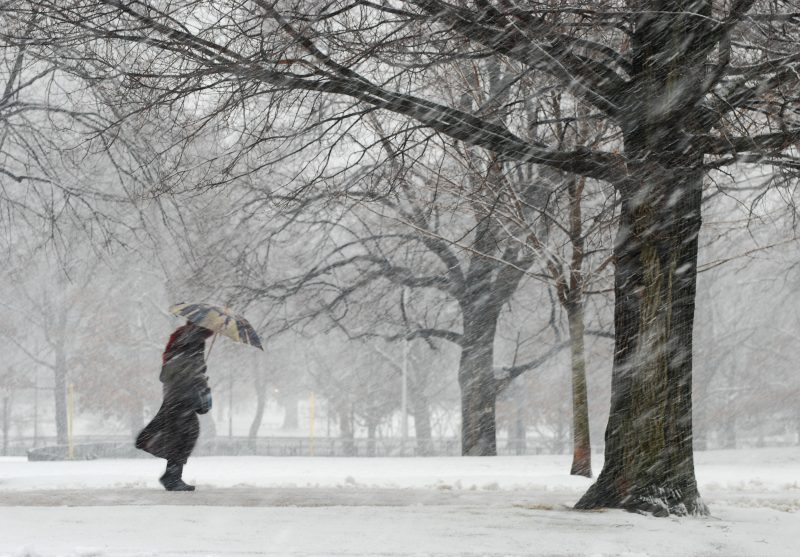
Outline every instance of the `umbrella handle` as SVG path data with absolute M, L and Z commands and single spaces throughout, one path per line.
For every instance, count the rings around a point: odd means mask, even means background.
M 217 333 L 215 332 L 212 338 L 212 340 L 207 354 L 205 358 L 206 362 L 207 362 L 209 358 L 214 345 L 214 343 L 217 337 Z

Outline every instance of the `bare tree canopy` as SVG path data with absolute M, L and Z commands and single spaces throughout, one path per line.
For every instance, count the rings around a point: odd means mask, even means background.
M 116 83 L 122 121 L 142 115 L 171 122 L 182 131 L 164 151 L 185 181 L 189 160 L 183 161 L 192 139 L 225 121 L 225 133 L 217 136 L 219 151 L 204 154 L 214 172 L 195 172 L 197 186 L 223 183 L 289 158 L 295 166 L 287 182 L 339 177 L 356 168 L 353 159 L 395 137 L 424 142 L 425 133 L 495 154 L 501 175 L 524 162 L 611 183 L 618 194 L 620 226 L 614 247 L 615 281 L 615 346 L 611 410 L 606 435 L 606 460 L 597 482 L 578 503 L 578 508 L 621 507 L 661 514 L 706 513 L 696 486 L 692 453 L 692 341 L 703 184 L 708 171 L 736 164 L 759 164 L 786 180 L 797 178 L 800 134 L 797 93 L 800 76 L 800 10 L 796 2 L 745 0 L 671 0 L 544 3 L 421 0 L 320 2 L 87 0 L 6 3 L 6 41 L 22 45 L 97 83 Z M 537 133 L 548 122 L 525 102 L 554 90 L 592 108 L 579 119 L 606 122 L 604 140 L 590 146 L 567 145 Z M 437 76 L 473 70 L 482 60 L 493 60 L 501 70 L 502 86 L 493 90 L 477 76 L 486 95 L 478 103 L 436 88 Z M 381 132 L 366 132 L 361 124 L 377 113 L 388 122 Z M 311 145 L 318 149 L 310 162 L 302 157 Z

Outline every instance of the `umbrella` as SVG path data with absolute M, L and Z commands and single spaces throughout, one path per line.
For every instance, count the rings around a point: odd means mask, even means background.
M 222 334 L 237 342 L 254 346 L 263 350 L 260 338 L 248 321 L 243 317 L 236 314 L 229 308 L 202 303 L 178 303 L 169 308 L 170 313 L 184 317 L 194 324 L 208 329 L 217 334 Z

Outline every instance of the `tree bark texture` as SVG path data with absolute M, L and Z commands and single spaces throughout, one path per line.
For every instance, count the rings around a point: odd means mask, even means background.
M 695 478 L 692 447 L 692 335 L 695 301 L 698 237 L 701 221 L 700 210 L 703 174 L 699 169 L 667 172 L 661 167 L 651 172 L 644 168 L 639 174 L 648 182 L 637 186 L 638 193 L 645 187 L 646 195 L 622 195 L 620 228 L 615 248 L 616 265 L 615 280 L 615 348 L 610 416 L 606 432 L 605 464 L 598 480 L 577 504 L 577 508 L 617 507 L 648 512 L 658 515 L 708 513 L 700 499 Z
M 567 304 L 567 313 L 569 325 L 571 356 L 573 417 L 573 459 L 570 474 L 592 477 L 591 460 L 591 448 L 587 388 L 584 336 L 585 327 L 583 301 Z
M 496 401 L 497 391 L 493 368 L 493 347 L 497 321 L 496 312 L 480 312 L 472 308 L 463 310 L 464 334 L 458 375 L 461 392 L 462 426 L 462 456 L 493 456 L 497 454 L 496 445 Z
M 697 490 L 693 458 L 692 401 L 692 342 L 697 274 L 698 237 L 701 224 L 701 204 L 704 173 L 703 158 L 691 138 L 708 132 L 710 124 L 703 101 L 709 51 L 692 45 L 687 39 L 700 39 L 710 33 L 713 20 L 710 0 L 667 0 L 637 20 L 631 40 L 632 78 L 618 119 L 624 138 L 627 176 L 614 183 L 621 201 L 619 230 L 615 244 L 615 347 L 610 414 L 605 436 L 605 463 L 598 480 L 578 502 L 577 508 L 618 507 L 665 516 L 671 514 L 708 514 Z

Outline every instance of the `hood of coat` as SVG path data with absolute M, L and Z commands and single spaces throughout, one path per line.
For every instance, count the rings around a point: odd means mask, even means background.
M 182 356 L 204 352 L 206 339 L 213 335 L 213 331 L 203 327 L 198 326 L 188 321 L 187 324 L 180 327 L 175 330 L 170 337 L 162 356 L 162 363 L 166 364 L 170 360 L 180 355 Z

